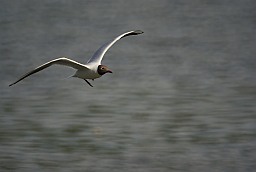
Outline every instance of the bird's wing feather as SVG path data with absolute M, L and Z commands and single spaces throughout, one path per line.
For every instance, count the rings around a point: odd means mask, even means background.
M 42 70 L 55 64 L 62 65 L 74 68 L 75 69 L 79 69 L 77 70 L 81 69 L 86 70 L 86 69 L 90 70 L 89 69 L 87 66 L 70 59 L 64 57 L 58 58 L 43 64 L 40 66 L 39 66 L 33 70 L 29 72 L 24 75 L 19 79 L 13 83 L 8 86 L 11 86 L 17 83 L 25 78 Z
M 115 43 L 122 38 L 126 37 L 126 36 L 142 34 L 144 32 L 140 30 L 135 30 L 137 31 L 130 31 L 122 34 L 118 36 L 109 42 L 108 42 L 100 47 L 93 55 L 88 61 L 87 63 L 96 63 L 101 64 L 101 62 L 103 58 L 104 55 L 111 46 Z

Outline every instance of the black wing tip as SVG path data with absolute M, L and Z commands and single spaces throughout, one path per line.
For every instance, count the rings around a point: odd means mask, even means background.
M 14 83 L 9 84 L 9 88 L 10 87 L 16 84 L 18 82 L 14 82 Z
M 144 33 L 143 31 L 139 30 L 134 30 L 136 31 L 131 31 L 126 33 L 126 34 L 121 37 L 122 38 L 133 35 L 136 35 Z
M 141 30 L 135 30 L 133 33 L 137 35 L 138 34 L 140 34 L 145 33 Z

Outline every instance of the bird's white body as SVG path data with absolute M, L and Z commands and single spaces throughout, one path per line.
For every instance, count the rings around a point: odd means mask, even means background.
M 93 86 L 85 79 L 91 79 L 93 80 L 100 77 L 106 73 L 112 73 L 112 72 L 107 66 L 101 65 L 101 62 L 104 56 L 104 55 L 111 46 L 116 42 L 122 38 L 126 37 L 126 36 L 142 34 L 143 32 L 139 30 L 135 30 L 137 31 L 132 31 L 126 32 L 118 36 L 112 40 L 106 43 L 99 48 L 88 61 L 85 65 L 65 57 L 61 57 L 50 61 L 40 66 L 29 72 L 13 83 L 8 86 L 11 86 L 17 83 L 27 77 L 42 70 L 55 64 L 71 67 L 77 70 L 73 76 L 78 78 L 83 79 L 91 86 Z
M 74 77 L 75 77 L 83 79 L 95 79 L 100 77 L 103 75 L 98 74 L 97 69 L 98 65 L 95 63 L 91 63 L 93 64 L 89 64 L 85 65 L 87 66 L 87 70 L 85 67 L 85 69 L 81 69 L 77 70 L 73 76 Z M 89 69 L 91 70 L 88 70 Z

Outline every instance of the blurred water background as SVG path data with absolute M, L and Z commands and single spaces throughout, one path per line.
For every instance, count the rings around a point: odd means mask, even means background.
M 38 172 L 43 171 L 91 171 L 95 172 L 136 171 L 144 172 L 159 171 L 254 171 L 256 167 L 256 21 L 256 0 L 195 0 L 163 1 L 141 0 L 99 1 L 77 0 L 73 1 L 57 0 L 34 1 L 28 0 L 1 0 L 0 11 L 0 76 L 1 80 L 0 91 L 0 171 Z M 73 78 L 67 79 L 75 70 L 59 66 L 54 66 L 28 78 L 12 87 L 8 87 L 9 84 L 33 68 L 57 57 L 65 56 L 81 62 L 86 62 L 103 43 L 126 31 L 140 29 L 144 31 L 142 35 L 127 37 L 121 40 L 110 49 L 103 60 L 114 72 L 92 82 L 93 88 L 89 87 L 84 81 Z

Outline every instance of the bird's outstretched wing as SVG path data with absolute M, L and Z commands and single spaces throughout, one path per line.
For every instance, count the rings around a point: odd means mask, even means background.
M 63 65 L 74 68 L 79 70 L 80 69 L 84 69 L 84 70 L 88 69 L 89 71 L 89 69 L 86 65 L 82 64 L 70 59 L 63 57 L 55 59 L 43 64 L 40 66 L 39 66 L 33 70 L 27 73 L 19 79 L 13 83 L 8 86 L 11 86 L 17 83 L 25 78 L 42 70 L 55 64 L 62 65 Z
M 94 63 L 101 64 L 102 58 L 103 60 L 104 55 L 111 46 L 115 43 L 122 38 L 126 37 L 126 36 L 142 34 L 144 32 L 140 30 L 136 30 L 134 31 L 130 31 L 122 34 L 118 36 L 109 42 L 101 46 L 93 55 L 88 61 L 87 63 Z

